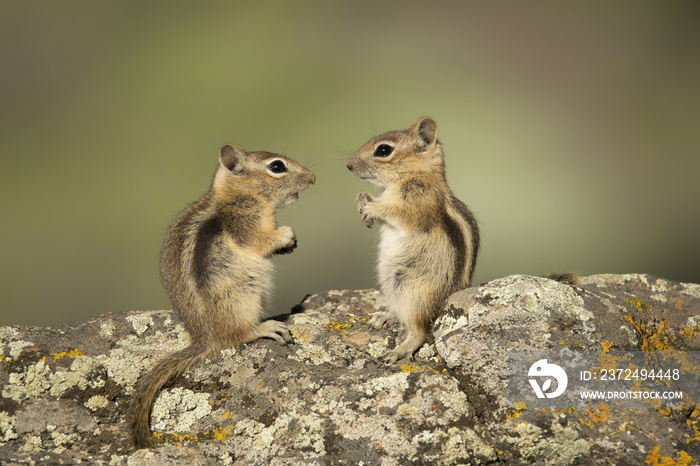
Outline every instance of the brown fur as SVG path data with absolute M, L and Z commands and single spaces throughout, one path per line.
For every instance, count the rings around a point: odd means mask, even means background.
M 367 193 L 360 193 L 354 203 L 366 225 L 370 228 L 376 219 L 382 222 L 378 267 L 379 283 L 388 305 L 388 313 L 374 316 L 369 323 L 375 327 L 398 321 L 406 330 L 406 336 L 401 345 L 381 356 L 392 363 L 403 357 L 410 357 L 423 343 L 434 320 L 438 316 L 447 297 L 454 292 L 470 286 L 479 246 L 479 232 L 476 220 L 467 206 L 455 197 L 446 182 L 443 151 L 436 135 L 438 125 L 428 116 L 416 120 L 409 129 L 384 133 L 368 141 L 348 158 L 347 167 L 356 176 L 384 189 L 383 193 L 377 199 Z M 391 147 L 391 153 L 385 156 L 381 155 L 382 145 Z
M 544 277 L 553 280 L 573 286 L 577 286 L 581 284 L 581 277 L 577 273 L 573 272 L 567 272 L 563 273 L 552 273 Z
M 218 168 L 210 192 L 184 210 L 173 222 L 166 236 L 161 253 L 161 274 L 164 286 L 191 339 L 190 346 L 167 356 L 139 381 L 130 406 L 129 417 L 132 436 L 137 449 L 151 446 L 150 416 L 155 399 L 162 387 L 195 363 L 215 354 L 221 349 L 265 337 L 274 339 L 282 344 L 293 342 L 285 324 L 273 320 L 260 322 L 272 284 L 271 255 L 289 253 L 296 247 L 296 238 L 290 226 L 276 227 L 275 210 L 296 200 L 298 193 L 315 182 L 315 175 L 292 160 L 280 155 L 264 152 L 246 152 L 231 143 L 221 148 Z M 274 160 L 287 166 L 285 173 L 275 173 L 269 168 Z

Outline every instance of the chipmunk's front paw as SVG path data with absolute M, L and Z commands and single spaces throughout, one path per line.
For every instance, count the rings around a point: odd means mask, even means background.
M 289 226 L 281 226 L 277 230 L 281 240 L 281 245 L 275 252 L 275 254 L 288 254 L 292 252 L 297 246 L 297 239 L 294 230 Z
M 373 202 L 373 198 L 369 193 L 365 192 L 360 192 L 357 196 L 354 202 L 354 205 L 356 209 L 360 212 L 362 212 L 363 208 L 369 203 Z
M 359 193 L 354 202 L 355 207 L 362 216 L 362 220 L 369 229 L 373 226 L 374 220 L 370 213 L 371 206 L 374 200 L 370 194 L 366 192 L 361 192 L 363 193 Z

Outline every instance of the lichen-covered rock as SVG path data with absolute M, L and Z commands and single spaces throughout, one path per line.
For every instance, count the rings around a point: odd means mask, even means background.
M 700 351 L 700 289 L 698 285 L 676 283 L 650 276 L 631 275 L 600 275 L 583 278 L 581 286 L 571 286 L 541 277 L 511 276 L 455 293 L 447 301 L 444 314 L 436 321 L 433 328 L 437 350 L 450 370 L 469 381 L 484 401 L 485 422 L 491 435 L 513 447 L 511 459 L 540 462 L 546 459 L 553 464 L 570 464 L 576 461 L 617 464 L 697 464 L 700 460 L 700 399 L 687 397 L 673 409 L 663 406 L 655 408 L 637 402 L 638 409 L 615 409 L 609 401 L 595 401 L 561 409 L 529 410 L 524 403 L 513 403 L 508 387 L 513 369 L 509 367 L 513 354 L 549 350 L 548 354 L 611 354 L 622 351 L 675 356 L 682 361 L 688 353 Z M 695 357 L 683 375 L 685 384 L 700 388 L 699 353 L 693 353 Z
M 588 277 L 580 288 L 537 277 L 509 277 L 454 294 L 434 327 L 435 343 L 423 345 L 415 360 L 386 365 L 376 358 L 396 343 L 397 329 L 370 330 L 364 322 L 382 306 L 378 291 L 331 291 L 307 298 L 286 318 L 296 343 L 284 347 L 269 339 L 222 351 L 218 357 L 192 368 L 159 395 L 152 416 L 157 448 L 134 452 L 123 417 L 138 377 L 153 366 L 161 356 L 186 346 L 190 340 L 172 311 L 152 311 L 109 314 L 91 321 L 48 328 L 0 327 L 0 436 L 0 463 L 103 464 L 486 464 L 491 462 L 569 464 L 697 463 L 700 459 L 700 410 L 695 399 L 682 410 L 645 410 L 643 420 L 629 413 L 604 412 L 594 405 L 589 411 L 532 411 L 509 405 L 506 393 L 507 351 L 564 347 L 583 350 L 700 350 L 700 286 L 670 282 L 643 275 Z

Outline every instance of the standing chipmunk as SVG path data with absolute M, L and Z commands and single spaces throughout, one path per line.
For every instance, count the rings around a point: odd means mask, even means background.
M 372 227 L 374 220 L 382 221 L 378 262 L 378 280 L 388 308 L 388 313 L 374 315 L 368 323 L 376 329 L 397 322 L 407 331 L 404 341 L 395 348 L 383 354 L 382 359 L 392 363 L 404 357 L 411 358 L 426 340 L 430 327 L 441 311 L 443 304 L 450 294 L 470 286 L 479 246 L 479 231 L 476 219 L 466 205 L 454 196 L 446 182 L 443 152 L 436 136 L 437 123 L 429 117 L 422 117 L 413 122 L 409 129 L 387 132 L 368 141 L 349 157 L 347 167 L 354 175 L 384 189 L 378 199 L 365 192 L 359 194 L 354 203 L 367 227 Z
M 287 157 L 267 152 L 246 152 L 233 143 L 221 147 L 218 166 L 211 189 L 202 199 L 192 204 L 179 214 L 170 227 L 161 250 L 161 278 L 174 308 L 192 339 L 188 347 L 167 356 L 139 381 L 129 411 L 131 432 L 136 449 L 151 447 L 150 416 L 156 396 L 165 384 L 181 374 L 194 363 L 217 354 L 219 350 L 263 338 L 272 338 L 281 344 L 292 343 L 291 335 L 285 324 L 274 320 L 260 321 L 271 289 L 273 269 L 271 261 L 272 255 L 290 253 L 298 246 L 295 234 L 290 226 L 276 226 L 275 210 L 297 201 L 300 192 L 315 182 L 315 175 Z

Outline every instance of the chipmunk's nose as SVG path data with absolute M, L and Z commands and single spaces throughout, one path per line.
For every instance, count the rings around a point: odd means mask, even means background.
M 346 165 L 348 169 L 348 170 L 353 171 L 354 165 L 353 166 L 352 161 L 348 160 L 347 164 Z
M 309 183 L 311 184 L 315 184 L 316 178 L 315 174 L 311 173 L 311 175 Z

